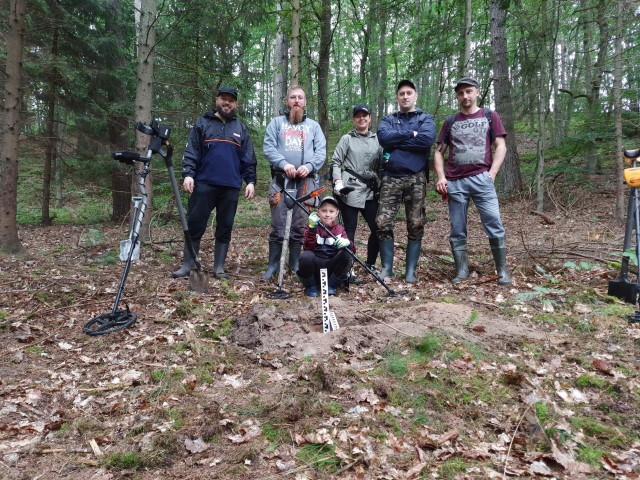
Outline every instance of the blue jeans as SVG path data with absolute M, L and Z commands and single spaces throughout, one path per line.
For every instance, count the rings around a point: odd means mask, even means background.
M 448 203 L 451 227 L 450 240 L 454 241 L 467 240 L 467 224 L 469 201 L 473 201 L 479 213 L 483 229 L 489 238 L 505 237 L 505 230 L 501 220 L 498 199 L 493 181 L 489 173 L 485 172 L 477 175 L 447 182 Z

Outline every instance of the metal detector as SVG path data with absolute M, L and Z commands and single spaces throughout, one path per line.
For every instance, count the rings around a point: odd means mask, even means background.
M 125 302 L 125 310 L 118 309 L 123 293 L 132 262 L 132 258 L 139 244 L 139 234 L 147 204 L 147 195 L 145 187 L 145 180 L 150 170 L 151 162 L 153 154 L 158 154 L 165 158 L 167 151 L 162 147 L 169 145 L 170 128 L 159 125 L 156 121 L 152 120 L 150 125 L 146 125 L 140 122 L 136 125 L 136 130 L 151 136 L 146 157 L 137 152 L 123 151 L 113 152 L 111 157 L 127 165 L 134 165 L 134 162 L 141 162 L 143 166 L 140 172 L 139 187 L 141 200 L 139 209 L 134 209 L 132 221 L 133 226 L 130 236 L 130 243 L 124 269 L 111 312 L 102 314 L 91 319 L 83 327 L 83 332 L 89 335 L 94 336 L 113 333 L 133 325 L 137 319 L 137 315 L 129 310 L 129 305 Z
M 387 297 L 403 296 L 408 294 L 408 290 L 395 291 L 389 287 L 379 275 L 374 271 L 352 251 L 348 247 L 346 250 L 352 258 L 356 261 L 370 274 L 387 290 Z M 292 197 L 289 192 L 276 182 L 274 184 L 281 188 L 284 193 L 288 196 L 309 216 L 310 211 L 304 206 L 300 200 Z M 336 241 L 337 238 L 321 221 L 317 224 Z
M 290 232 L 293 214 L 293 209 L 297 203 L 308 215 L 308 210 L 302 206 L 302 202 L 306 201 L 317 196 L 326 190 L 327 187 L 322 187 L 311 192 L 311 193 L 304 195 L 297 199 L 285 188 L 285 183 L 286 179 L 284 179 L 281 186 L 277 181 L 276 183 L 286 194 L 287 212 L 283 245 L 281 252 L 278 276 L 278 287 L 276 291 L 266 296 L 271 299 L 285 299 L 289 298 L 291 294 L 282 288 L 285 265 L 287 257 Z M 296 189 L 290 191 L 298 193 Z
M 633 314 L 627 317 L 629 323 L 640 323 L 640 305 L 638 295 L 640 291 L 640 199 L 637 188 L 640 184 L 637 177 L 633 171 L 637 170 L 637 163 L 640 156 L 640 149 L 622 151 L 626 161 L 631 163 L 632 167 L 624 170 L 625 182 L 632 187 L 629 202 L 627 214 L 627 224 L 625 234 L 623 258 L 621 271 L 621 275 L 617 280 L 609 282 L 609 295 L 615 296 L 638 306 Z M 629 248 L 631 230 L 635 227 L 636 237 L 636 251 L 637 267 L 636 284 L 631 284 L 626 277 L 628 266 L 628 258 L 625 250 Z M 632 210 L 634 214 L 633 218 L 635 225 L 631 224 L 631 214 Z

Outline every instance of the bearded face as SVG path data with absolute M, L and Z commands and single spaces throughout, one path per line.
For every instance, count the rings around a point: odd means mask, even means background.
M 237 106 L 237 101 L 235 97 L 229 94 L 223 93 L 216 97 L 216 112 L 222 117 L 227 120 L 233 119 L 235 117 L 235 113 Z
M 301 89 L 292 89 L 289 93 L 287 97 L 287 106 L 290 112 L 289 115 L 289 121 L 294 124 L 299 123 L 303 121 L 304 111 L 306 104 L 306 97 L 304 91 Z

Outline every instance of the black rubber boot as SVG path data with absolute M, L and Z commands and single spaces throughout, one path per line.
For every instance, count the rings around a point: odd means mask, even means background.
M 409 240 L 407 244 L 406 251 L 406 259 L 405 282 L 409 283 L 413 283 L 417 282 L 417 278 L 415 274 L 421 250 L 421 240 Z
M 495 264 L 497 276 L 498 277 L 497 282 L 500 285 L 511 285 L 512 282 L 508 274 L 506 253 L 507 253 L 505 237 L 498 237 L 489 239 Z
M 319 295 L 318 287 L 314 276 L 309 277 L 305 278 L 298 276 L 301 282 L 304 287 L 304 295 L 311 297 L 318 297 Z
M 224 265 L 226 260 L 227 254 L 229 247 L 229 243 L 222 243 L 216 241 L 215 245 L 214 254 L 214 273 L 215 277 L 219 279 L 224 279 L 229 277 L 224 271 Z
M 337 295 L 337 289 L 344 286 L 348 286 L 348 273 L 342 276 L 332 273 L 328 279 L 328 295 Z
M 292 272 L 296 273 L 299 267 L 299 259 L 301 252 L 302 244 L 299 242 L 289 242 L 289 252 L 288 265 Z
M 195 263 L 185 243 L 183 257 L 183 262 L 180 268 L 172 273 L 172 277 L 175 278 L 187 277 L 190 273 L 190 270 L 195 267 Z M 192 244 L 195 254 L 197 255 L 199 251 L 200 245 L 200 240 L 192 240 Z
M 271 279 L 273 275 L 277 272 L 279 268 L 280 258 L 282 250 L 282 244 L 272 241 L 269 244 L 269 253 L 268 266 L 266 271 L 262 274 L 260 278 L 265 281 Z
M 388 277 L 392 277 L 393 275 L 394 238 L 390 238 L 379 241 L 380 247 L 381 269 L 380 276 L 383 280 Z
M 464 240 L 450 241 L 451 248 L 456 268 L 456 274 L 452 281 L 453 284 L 458 284 L 469 276 L 468 254 L 467 239 Z

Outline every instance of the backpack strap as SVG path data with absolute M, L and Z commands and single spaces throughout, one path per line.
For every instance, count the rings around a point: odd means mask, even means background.
M 495 140 L 495 134 L 492 123 L 491 110 L 487 107 L 483 107 L 484 114 L 487 119 L 489 127 L 490 141 L 492 145 Z
M 445 120 L 445 134 L 443 143 L 447 145 L 448 145 L 450 138 L 450 131 L 454 122 L 456 114 L 452 114 L 452 115 L 447 116 Z

